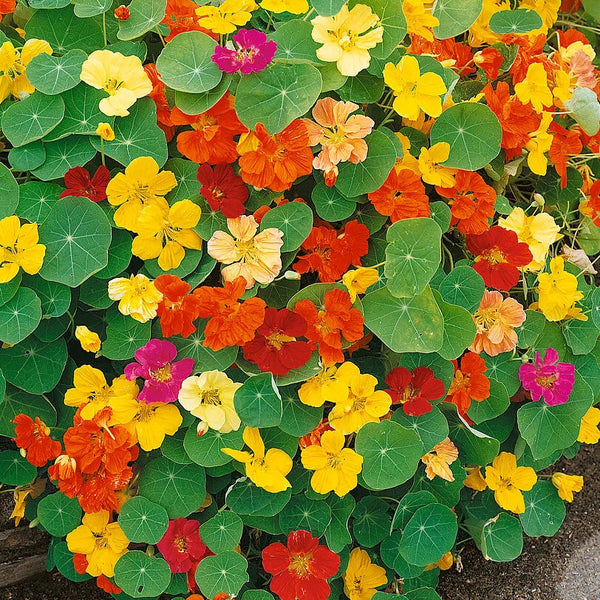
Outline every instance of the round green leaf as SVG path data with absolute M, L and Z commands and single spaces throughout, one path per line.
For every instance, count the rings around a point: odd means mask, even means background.
M 450 145 L 449 159 L 442 164 L 447 167 L 473 171 L 481 169 L 499 154 L 502 135 L 502 129 L 496 115 L 485 105 L 469 102 L 462 102 L 444 110 L 433 125 L 430 135 L 432 146 L 443 141 Z
M 113 229 L 111 243 L 108 250 L 108 265 L 95 274 L 96 277 L 102 279 L 110 279 L 116 277 L 128 267 L 132 257 L 131 252 L 132 240 L 131 236 L 126 230 L 120 229 Z
M 270 373 L 264 373 L 249 378 L 235 391 L 234 402 L 235 409 L 242 421 L 249 427 L 266 427 L 277 426 L 281 421 L 283 408 L 280 393 Z
M 231 75 L 225 73 L 219 84 L 211 90 L 198 94 L 194 94 L 178 91 L 175 92 L 175 105 L 183 112 L 188 115 L 196 115 L 205 112 L 211 108 L 224 96 L 231 86 L 232 80 Z
M 330 222 L 335 221 L 341 221 L 351 216 L 356 208 L 356 201 L 346 198 L 334 187 L 328 187 L 324 182 L 320 182 L 313 188 L 311 198 L 317 213 L 322 219 Z
M 240 515 L 248 515 L 269 517 L 278 514 L 289 501 L 291 496 L 291 489 L 289 488 L 285 491 L 274 494 L 256 486 L 248 479 L 238 480 L 226 493 L 226 503 L 234 512 Z
M 422 456 L 429 452 L 433 447 L 445 439 L 448 435 L 448 424 L 445 416 L 440 411 L 435 405 L 430 412 L 421 415 L 417 417 L 408 415 L 400 408 L 394 411 L 391 419 L 408 429 L 413 429 L 419 437 L 422 447 L 421 454 Z
M 345 2 L 344 0 L 311 0 L 310 3 L 314 8 L 319 15 L 328 17 L 336 15 L 341 9 Z
M 400 44 L 404 38 L 407 32 L 407 25 L 405 16 L 402 9 L 402 3 L 394 0 L 360 0 L 359 4 L 365 4 L 371 7 L 373 11 L 379 18 L 379 23 L 384 28 L 382 42 L 377 44 L 374 48 L 369 51 L 372 57 L 376 59 L 386 59 Z
M 111 226 L 106 216 L 100 207 L 86 198 L 78 197 L 67 197 L 58 201 L 51 210 L 46 220 L 40 227 L 40 243 L 46 244 L 46 253 L 40 275 L 45 279 L 65 284 L 75 288 L 93 274 L 108 264 L 108 251 L 111 241 Z
M 82 510 L 78 500 L 75 498 L 69 498 L 59 491 L 43 498 L 39 503 L 37 509 L 37 516 L 43 528 L 51 535 L 57 537 L 63 537 L 79 526 L 81 522 Z
M 296 437 L 300 437 L 309 433 L 318 425 L 323 415 L 323 411 L 322 407 L 314 407 L 308 406 L 299 401 L 296 389 L 286 387 L 281 393 L 283 406 L 283 413 L 280 428 L 285 432 Z
M 196 570 L 195 578 L 200 590 L 205 597 L 212 598 L 219 593 L 224 593 L 235 596 L 244 584 L 250 580 L 247 571 L 248 564 L 246 559 L 238 553 L 233 551 L 227 551 L 214 556 L 210 556 L 203 559 L 199 564 Z
M 418 509 L 409 521 L 404 529 L 399 549 L 404 559 L 410 564 L 425 566 L 437 562 L 446 553 L 451 550 L 454 545 L 458 529 L 456 516 L 450 508 L 441 504 L 432 504 Z
M 67 286 L 54 282 L 47 281 L 37 276 L 24 275 L 23 279 L 23 283 L 34 291 L 41 301 L 41 307 L 44 317 L 57 317 L 63 315 L 68 309 L 71 302 L 71 289 Z
M 510 407 L 510 400 L 508 394 L 504 385 L 492 377 L 488 377 L 490 382 L 490 393 L 489 397 L 481 401 L 472 402 L 467 412 L 469 417 L 477 424 L 490 420 L 504 413 Z
M 388 512 L 389 506 L 385 500 L 371 496 L 363 497 L 357 504 L 353 512 L 353 533 L 358 544 L 362 547 L 366 547 L 371 548 L 375 546 L 389 535 L 392 520 Z
M 421 444 L 418 436 L 414 430 L 407 429 L 394 421 L 383 421 L 379 423 L 366 423 L 357 433 L 355 446 L 357 453 L 363 456 L 364 461 L 362 475 L 366 483 L 373 489 L 386 489 L 394 487 L 408 480 L 415 472 L 421 457 Z
M 5 165 L 0 163 L 0 193 L 2 196 L 2 201 L 0 204 L 0 218 L 2 218 L 13 215 L 19 202 L 19 186 L 10 170 Z
M 46 158 L 43 164 L 32 172 L 39 179 L 46 181 L 62 178 L 69 169 L 74 167 L 84 165 L 95 156 L 96 151 L 91 145 L 88 137 L 80 136 L 72 136 L 43 144 L 46 152 Z
M 248 75 L 241 79 L 236 91 L 236 111 L 241 122 L 250 129 L 254 129 L 257 123 L 262 122 L 271 135 L 280 132 L 295 119 L 305 114 L 314 104 L 320 94 L 322 82 L 320 71 L 310 64 L 289 64 L 275 63 L 271 67 L 260 72 Z
M 196 321 L 197 331 L 186 338 L 179 336 L 173 336 L 168 339 L 177 347 L 179 358 L 189 357 L 194 359 L 198 365 L 202 365 L 203 371 L 214 370 L 219 370 L 223 371 L 236 361 L 238 351 L 238 347 L 234 346 L 226 347 L 218 351 L 214 351 L 203 345 L 205 321 Z
M 471 314 L 464 308 L 460 306 L 447 303 L 442 300 L 440 294 L 435 290 L 433 292 L 444 319 L 444 339 L 442 347 L 438 351 L 443 358 L 450 360 L 458 358 L 474 341 L 477 331 L 475 323 Z
M 325 531 L 325 537 L 327 542 L 327 546 L 334 552 L 338 553 L 346 546 L 352 543 L 352 538 L 349 532 L 348 527 L 349 520 L 356 504 L 354 498 L 348 494 L 340 498 L 335 495 L 330 495 L 327 500 L 330 507 L 332 517 L 330 522 Z
M 413 296 L 422 292 L 435 273 L 441 260 L 441 241 L 442 231 L 434 220 L 427 218 L 402 219 L 389 227 L 386 234 L 387 245 L 384 272 L 387 281 L 386 286 L 393 295 L 400 298 Z
M 227 433 L 223 433 L 209 428 L 203 435 L 198 436 L 196 430 L 196 425 L 192 425 L 187 431 L 184 440 L 184 447 L 187 454 L 192 461 L 204 467 L 214 467 L 224 465 L 231 461 L 231 457 L 221 451 L 224 448 L 230 448 L 236 450 L 241 450 L 244 443 L 242 438 L 243 428 Z
M 576 86 L 571 99 L 565 102 L 565 108 L 571 112 L 573 117 L 588 135 L 593 135 L 597 134 L 600 128 L 600 104 L 593 90 Z
M 16 486 L 29 484 L 33 481 L 37 474 L 37 468 L 29 463 L 18 451 L 8 450 L 0 452 L 0 483 L 10 486 Z
M 542 19 L 538 13 L 534 10 L 524 8 L 513 10 L 504 10 L 494 13 L 489 20 L 489 27 L 491 31 L 499 35 L 508 34 L 519 34 L 528 33 L 542 27 L 543 23 Z
M 55 318 L 43 318 L 33 335 L 43 342 L 51 342 L 56 340 L 64 334 L 70 326 L 71 322 L 70 316 L 66 314 Z
M 79 289 L 79 300 L 85 304 L 100 309 L 105 309 L 109 307 L 113 304 L 113 300 L 108 297 L 108 286 L 106 281 L 91 277 L 82 283 Z
M 283 533 L 287 535 L 290 532 L 296 530 L 305 530 L 310 532 L 316 537 L 320 537 L 324 533 L 326 528 L 331 520 L 331 509 L 327 503 L 320 501 L 311 500 L 301 493 L 293 497 L 283 508 L 279 515 L 279 523 Z
M 106 328 L 106 339 L 102 344 L 101 354 L 112 360 L 125 360 L 133 357 L 136 350 L 144 345 L 150 340 L 151 334 L 151 322 L 141 323 L 127 315 L 122 315 L 116 308 L 107 313 L 108 320 L 108 324 Z
M 311 232 L 313 223 L 313 214 L 311 209 L 306 204 L 299 202 L 289 202 L 268 211 L 262 219 L 260 226 L 261 231 L 267 228 L 276 228 L 283 232 L 283 245 L 280 252 L 290 252 L 298 249 Z
M 121 556 L 114 567 L 114 577 L 116 585 L 133 598 L 154 598 L 160 595 L 169 585 L 171 578 L 171 570 L 167 562 L 163 558 L 148 555 L 144 552 L 137 550 L 132 550 Z
M 118 39 L 123 40 L 131 40 L 139 37 L 153 29 L 162 21 L 165 16 L 165 11 L 168 0 L 133 0 L 128 5 L 130 15 L 128 19 L 119 21 L 119 30 L 117 34 Z
M 31 334 L 36 328 L 40 322 L 42 315 L 41 303 L 34 291 L 28 288 L 21 287 L 12 299 L 0 307 L 0 341 L 11 345 L 19 343 Z
M 74 567 L 73 560 L 74 554 L 69 551 L 66 541 L 62 541 L 52 547 L 52 554 L 56 567 L 61 574 L 68 579 L 75 582 L 79 582 L 86 581 L 92 577 L 86 573 L 81 574 L 76 571 Z
M 439 291 L 444 301 L 452 304 L 461 306 L 473 314 L 478 309 L 485 290 L 485 285 L 483 279 L 472 267 L 462 265 L 453 269 L 442 281 L 439 287 Z
M 498 440 L 482 433 L 466 424 L 457 414 L 455 409 L 445 410 L 448 417 L 449 427 L 449 436 L 458 448 L 461 459 L 464 464 L 468 464 L 484 466 L 492 462 L 494 458 L 498 455 L 500 445 Z
M 480 544 L 481 551 L 486 559 L 496 562 L 510 562 L 516 558 L 521 554 L 523 547 L 523 531 L 518 519 L 506 513 L 502 512 L 496 517 L 491 519 L 484 524 L 481 535 Z
M 84 51 L 75 49 L 68 52 L 62 56 L 55 57 L 45 53 L 42 53 L 34 57 L 27 66 L 27 76 L 33 86 L 40 92 L 50 95 L 54 95 L 59 94 L 76 86 L 81 82 L 80 76 L 82 66 L 88 55 Z
M 57 417 L 56 410 L 52 404 L 43 396 L 33 395 L 18 389 L 9 386 L 4 394 L 5 383 L 2 375 L 1 393 L 0 396 L 4 398 L 0 403 L 0 435 L 10 437 L 14 436 L 14 428 L 13 419 L 19 414 L 25 414 L 33 419 L 38 416 L 47 426 L 52 427 L 56 424 Z
M 20 195 L 18 207 L 16 211 L 19 216 L 33 223 L 34 222 L 41 224 L 47 217 L 52 207 L 57 202 L 62 191 L 61 187 L 55 184 L 35 181 L 31 181 L 25 183 L 20 186 Z
M 20 286 L 22 280 L 22 276 L 20 270 L 16 276 L 9 281 L 5 283 L 0 284 L 0 306 L 7 303 L 10 299 L 14 297 L 18 290 Z
M 163 82 L 169 87 L 175 90 L 190 93 L 201 93 L 212 89 L 221 81 L 222 73 L 217 66 L 211 59 L 217 42 L 209 36 L 199 31 L 191 31 L 179 34 L 167 44 L 156 61 L 156 66 Z
M 112 0 L 74 0 L 73 2 L 75 15 L 80 18 L 86 18 L 98 15 L 107 12 L 112 6 Z
M 274 59 L 285 61 L 285 64 L 298 63 L 302 62 L 317 63 L 316 51 L 320 47 L 312 38 L 312 33 L 313 27 L 310 22 L 299 19 L 294 19 L 282 24 L 272 33 L 268 35 L 269 39 L 275 41 L 277 45 L 277 49 Z
M 565 505 L 558 495 L 558 491 L 550 481 L 539 480 L 530 491 L 523 493 L 525 504 L 525 512 L 519 515 L 520 520 L 525 534 L 531 537 L 548 536 L 552 536 L 556 534 L 563 522 L 566 515 L 566 510 Z
M 118 521 L 123 532 L 130 541 L 136 543 L 140 543 L 155 544 L 160 541 L 167 529 L 169 521 L 166 509 L 142 496 L 136 496 L 126 501 L 123 506 L 119 515 Z
M 544 315 L 537 311 L 528 309 L 525 311 L 526 315 L 526 319 L 521 326 L 514 328 L 518 335 L 518 340 L 517 344 L 519 348 L 528 348 L 534 345 L 542 331 L 546 322 Z M 600 291 L 600 287 L 596 289 Z
M 187 516 L 201 506 L 205 498 L 206 493 L 205 472 L 203 468 L 195 464 L 180 465 L 162 457 L 153 460 L 145 466 L 140 478 L 139 489 L 140 494 L 160 505 L 166 509 L 170 519 L 174 519 Z
M 383 93 L 385 86 L 383 78 L 372 75 L 366 71 L 362 71 L 357 75 L 353 77 L 349 77 L 344 84 L 339 88 L 338 93 L 343 101 L 351 101 L 357 103 L 375 103 L 380 99 Z
M 496 379 L 505 387 L 509 397 L 515 395 L 520 386 L 520 382 L 518 374 L 521 362 L 517 357 L 513 357 L 512 352 L 506 352 L 492 357 L 485 355 L 483 356 L 487 367 L 486 377 Z
M 239 544 L 243 530 L 243 523 L 239 516 L 231 511 L 228 510 L 219 512 L 212 518 L 201 525 L 200 530 L 200 535 L 203 541 L 213 553 L 217 554 L 234 549 Z
M 475 22 L 481 13 L 483 6 L 483 0 L 437 0 L 432 14 L 439 20 L 439 25 L 433 28 L 436 39 L 441 40 L 455 37 L 468 30 Z
M 395 529 L 403 530 L 410 519 L 414 514 L 418 508 L 432 504 L 437 503 L 435 496 L 431 493 L 427 491 L 419 491 L 415 492 L 410 492 L 402 497 L 398 505 L 394 514 L 392 527 Z
M 575 318 L 564 323 L 563 328 L 563 333 L 566 343 L 572 351 L 574 355 L 582 355 L 587 354 L 592 351 L 596 344 L 600 332 L 592 318 L 586 321 L 582 321 Z
M 28 171 L 36 169 L 44 163 L 46 156 L 46 151 L 41 141 L 38 140 L 19 147 L 13 147 L 9 152 L 8 159 L 11 167 L 17 171 Z

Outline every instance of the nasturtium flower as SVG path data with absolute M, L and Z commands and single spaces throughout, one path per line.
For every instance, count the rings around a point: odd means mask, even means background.
M 501 452 L 494 460 L 491 466 L 486 467 L 485 480 L 489 488 L 493 490 L 496 503 L 503 509 L 519 514 L 525 512 L 524 498 L 522 492 L 531 490 L 537 481 L 537 476 L 533 468 L 522 466 L 517 467 L 517 462 L 514 453 Z
M 460 360 L 460 366 L 456 365 L 453 379 L 449 390 L 445 400 L 456 405 L 461 416 L 465 416 L 472 400 L 481 401 L 489 397 L 490 393 L 490 381 L 484 374 L 487 369 L 485 362 L 479 355 L 473 352 L 467 352 Z
M 432 411 L 431 401 L 439 399 L 444 395 L 445 389 L 443 382 L 434 377 L 434 373 L 429 367 L 420 366 L 410 371 L 403 367 L 396 367 L 386 375 L 385 382 L 389 388 L 385 390 L 389 395 L 393 404 L 400 404 L 404 412 L 408 415 L 417 417 Z
M 307 119 L 303 120 L 307 128 L 311 146 L 320 145 L 321 150 L 315 157 L 313 161 L 313 168 L 324 171 L 325 183 L 331 187 L 335 183 L 338 173 L 337 165 L 341 162 L 349 162 L 356 164 L 365 160 L 368 149 L 367 144 L 363 138 L 371 133 L 374 123 L 371 118 L 361 115 L 350 115 L 360 107 L 352 102 L 337 101 L 329 96 L 317 101 L 312 110 L 312 116 L 314 120 Z
M 104 165 L 100 165 L 90 179 L 90 173 L 84 168 L 80 166 L 73 167 L 66 172 L 64 176 L 64 181 L 67 188 L 60 194 L 60 198 L 71 196 L 75 196 L 86 197 L 94 202 L 98 202 L 107 198 L 106 189 L 110 179 L 110 172 Z
M 582 491 L 584 480 L 582 476 L 576 475 L 570 475 L 558 472 L 557 472 L 552 475 L 551 482 L 557 488 L 559 497 L 568 502 L 573 502 L 573 493 Z
M 598 426 L 600 423 L 600 409 L 592 406 L 586 413 L 581 420 L 580 429 L 577 439 L 578 443 L 595 444 L 600 440 L 600 430 Z
M 434 42 L 434 36 L 431 29 L 439 25 L 439 20 L 430 13 L 432 12 L 425 9 L 425 0 L 402 0 L 402 10 L 406 18 L 408 32 L 411 36 L 415 35 L 420 36 L 430 42 Z
M 30 61 L 36 56 L 42 53 L 52 55 L 52 48 L 45 40 L 29 39 L 24 45 L 21 51 L 16 50 L 12 42 L 8 41 L 4 42 L 0 48 L 0 91 L 0 102 L 2 102 L 10 95 L 17 99 L 21 99 L 34 92 L 35 88 L 29 81 L 26 75 L 26 68 Z
M 47 246 L 38 243 L 39 237 L 37 223 L 28 223 L 21 225 L 19 217 L 14 215 L 0 219 L 0 283 L 6 283 L 16 277 L 20 268 L 28 274 L 36 274 L 41 269 Z
M 134 239 L 132 245 L 132 254 L 144 260 L 158 258 L 158 266 L 164 271 L 178 268 L 185 256 L 185 249 L 202 250 L 202 241 L 200 237 L 192 228 L 197 225 L 201 214 L 200 206 L 187 199 L 176 202 L 170 207 L 165 199 L 159 197 L 155 201 L 141 209 L 134 230 L 137 235 Z
M 291 458 L 284 451 L 277 448 L 272 448 L 265 452 L 265 446 L 258 428 L 245 427 L 243 434 L 243 441 L 253 452 L 235 450 L 223 447 L 222 452 L 230 456 L 235 460 L 244 464 L 246 476 L 258 487 L 262 488 L 271 493 L 279 493 L 292 486 L 286 478 L 286 475 L 291 471 L 293 463 Z
M 177 347 L 169 341 L 157 339 L 152 339 L 134 353 L 135 361 L 125 366 L 124 373 L 127 379 L 135 381 L 138 377 L 144 380 L 144 385 L 138 396 L 139 400 L 149 404 L 159 402 L 167 403 L 176 402 L 183 381 L 192 373 L 194 366 L 194 358 L 185 358 L 175 361 L 177 354 Z
M 423 182 L 442 187 L 443 188 L 452 188 L 455 184 L 455 176 L 457 170 L 440 165 L 448 159 L 450 151 L 450 145 L 446 142 L 438 142 L 429 148 L 423 147 L 421 148 L 418 161 L 419 168 Z
M 344 574 L 344 592 L 350 600 L 370 600 L 376 593 L 376 588 L 386 584 L 388 580 L 384 568 L 372 563 L 368 553 L 360 548 L 354 548 L 351 552 L 346 570 Z
M 530 139 L 525 146 L 529 152 L 527 156 L 527 162 L 529 167 L 532 172 L 538 175 L 546 176 L 548 160 L 545 155 L 550 149 L 553 141 L 553 134 L 548 132 L 548 128 L 552 122 L 552 114 L 548 112 L 544 112 L 538 129 L 529 134 Z
M 207 547 L 201 539 L 199 532 L 200 522 L 194 519 L 179 518 L 174 520 L 170 520 L 167 530 L 161 539 L 156 545 L 157 548 L 167 562 L 170 568 L 172 573 L 186 573 L 192 570 L 195 571 L 198 564 L 205 556 L 209 555 L 209 551 Z
M 114 576 L 114 567 L 119 558 L 127 552 L 129 541 L 117 522 L 109 523 L 110 514 L 106 509 L 98 512 L 84 514 L 81 525 L 67 535 L 66 540 L 69 551 L 79 554 L 84 554 L 88 563 L 86 572 L 95 577 L 102 575 L 109 577 Z
M 547 213 L 540 213 L 531 216 L 527 216 L 522 208 L 516 206 L 506 218 L 501 217 L 498 221 L 499 226 L 512 231 L 516 233 L 520 242 L 525 242 L 529 247 L 534 260 L 525 267 L 525 270 L 538 271 L 544 267 L 550 245 L 559 240 L 562 236 L 559 234 L 560 228 L 555 222 L 553 217 Z
M 199 375 L 193 375 L 183 381 L 178 398 L 181 405 L 208 427 L 222 433 L 228 433 L 239 429 L 241 421 L 234 407 L 234 395 L 236 391 L 242 384 L 231 380 L 226 374 L 220 371 L 215 370 L 203 372 Z
M 99 123 L 95 133 L 103 140 L 106 141 L 113 141 L 115 138 L 115 134 L 110 124 L 106 123 Z
M 148 95 L 152 90 L 152 84 L 142 65 L 140 58 L 136 56 L 125 56 L 119 52 L 115 52 L 108 50 L 97 50 L 92 52 L 83 64 L 80 76 L 81 80 L 93 87 L 107 92 L 109 96 L 100 100 L 99 107 L 100 111 L 109 116 L 127 116 L 129 113 L 128 109 L 135 103 L 137 99 Z
M 336 404 L 329 414 L 329 422 L 333 429 L 344 434 L 356 433 L 365 424 L 371 422 L 379 422 L 381 418 L 388 413 L 392 402 L 390 396 L 382 390 L 374 390 L 379 383 L 374 376 L 369 374 L 361 374 L 359 368 L 351 362 L 345 362 L 337 369 L 336 378 L 339 382 L 343 383 L 346 389 L 338 396 L 325 398 L 329 401 Z
M 201 164 L 198 168 L 197 179 L 201 185 L 200 193 L 206 200 L 213 211 L 219 211 L 227 218 L 236 218 L 245 214 L 244 204 L 248 198 L 249 194 L 248 188 L 243 181 L 235 172 L 230 164 L 218 164 L 214 168 L 207 164 Z
M 107 184 L 106 193 L 110 204 L 119 207 L 114 214 L 115 225 L 134 232 L 141 209 L 155 203 L 162 198 L 178 184 L 174 174 L 170 171 L 159 171 L 158 165 L 152 157 L 138 157 L 127 166 L 124 173 L 119 173 Z
M 262 0 L 260 7 L 267 11 L 277 13 L 287 12 L 298 15 L 306 12 L 310 9 L 307 0 Z
M 442 111 L 441 95 L 446 93 L 447 89 L 445 83 L 438 74 L 430 72 L 421 74 L 418 60 L 413 56 L 404 56 L 397 65 L 387 63 L 383 71 L 384 80 L 387 86 L 393 90 L 394 94 L 393 108 L 401 116 L 416 121 L 422 111 L 429 116 L 436 117 L 440 115 Z
M 321 407 L 328 398 L 336 397 L 341 394 L 345 393 L 346 387 L 343 382 L 337 380 L 335 376 L 337 371 L 336 367 L 332 366 L 330 367 L 323 367 L 319 373 L 308 379 L 303 383 L 298 391 L 299 398 L 302 403 L 308 406 Z
M 495 356 L 501 353 L 511 351 L 515 349 L 518 337 L 515 328 L 521 326 L 526 317 L 525 311 L 520 303 L 512 297 L 504 298 L 500 292 L 485 290 L 484 294 L 479 307 L 473 316 L 477 329 L 475 338 L 469 350 L 478 353 L 484 352 L 490 356 Z
M 237 218 L 227 220 L 227 226 L 232 235 L 222 231 L 216 231 L 208 242 L 207 247 L 209 255 L 227 266 L 223 267 L 221 273 L 224 281 L 232 281 L 241 276 L 246 280 L 246 289 L 252 288 L 256 282 L 263 284 L 271 283 L 279 273 L 282 267 L 280 250 L 283 243 L 283 232 L 275 228 L 267 228 L 258 233 L 258 224 L 253 216 L 242 216 Z
M 455 480 L 453 473 L 450 466 L 458 457 L 458 450 L 452 441 L 447 437 L 421 458 L 421 460 L 425 465 L 425 473 L 428 479 L 432 480 L 436 476 L 450 482 Z
M 277 45 L 273 40 L 268 40 L 264 32 L 252 29 L 240 29 L 232 38 L 233 48 L 217 45 L 211 59 L 221 70 L 227 73 L 234 73 L 239 72 L 243 75 L 262 71 L 271 63 L 277 49 Z
M 24 516 L 28 498 L 34 499 L 41 495 L 45 490 L 47 479 L 41 478 L 42 479 L 37 479 L 33 482 L 26 485 L 17 486 L 13 491 L 14 508 L 13 509 L 9 519 L 15 518 L 15 527 L 17 527 Z
M 227 34 L 235 32 L 237 27 L 245 25 L 250 19 L 253 11 L 259 7 L 254 0 L 225 0 L 221 5 L 215 6 L 208 5 L 200 6 L 195 10 L 198 17 L 198 23 L 201 27 L 218 34 Z
M 379 280 L 379 273 L 376 268 L 360 267 L 355 270 L 347 271 L 342 278 L 342 282 L 348 291 L 352 304 L 356 301 L 358 294 L 364 294 L 368 288 Z
M 158 305 L 162 299 L 162 295 L 156 288 L 151 280 L 143 274 L 131 275 L 129 278 L 121 277 L 110 280 L 108 286 L 108 295 L 110 299 L 119 301 L 118 310 L 124 315 L 128 315 L 140 322 L 144 323 L 156 317 Z
M 533 63 L 529 65 L 525 79 L 515 85 L 515 92 L 520 101 L 524 104 L 531 103 L 534 109 L 538 113 L 542 113 L 544 107 L 550 107 L 553 103 L 553 97 L 548 85 L 548 76 L 543 64 L 539 63 Z
M 311 486 L 314 491 L 320 494 L 326 494 L 332 491 L 339 497 L 343 497 L 358 485 L 356 476 L 362 471 L 363 457 L 350 448 L 345 448 L 345 436 L 339 431 L 325 431 L 321 436 L 319 444 L 311 445 L 303 449 L 301 455 L 302 464 L 305 469 L 315 471 L 311 478 Z
M 347 76 L 355 76 L 370 65 L 370 56 L 369 51 L 382 41 L 384 28 L 380 25 L 379 17 L 373 13 L 371 7 L 361 4 L 356 4 L 350 11 L 345 3 L 336 15 L 329 17 L 318 16 L 310 21 L 313 25 L 312 37 L 317 43 L 324 44 L 316 52 L 318 58 L 325 62 L 336 62 L 337 67 L 341 74 Z
M 467 478 L 462 483 L 467 487 L 476 491 L 482 491 L 487 489 L 487 484 L 481 472 L 481 466 L 476 466 L 474 467 L 466 467 Z
M 80 325 L 75 328 L 75 336 L 84 351 L 97 353 L 101 347 L 101 341 L 97 333 L 91 330 L 86 326 Z
M 132 435 L 139 445 L 141 449 L 148 452 L 161 447 L 166 435 L 174 435 L 181 425 L 183 420 L 177 406 L 162 401 L 150 403 L 144 401 L 140 402 L 129 403 L 121 407 L 119 400 L 113 400 L 112 406 L 115 413 L 130 411 L 131 419 L 123 425 Z
M 34 419 L 22 413 L 15 416 L 12 422 L 15 424 L 15 438 L 13 438 L 17 446 L 26 452 L 27 461 L 33 465 L 39 467 L 45 466 L 48 461 L 54 459 L 61 453 L 62 447 L 59 441 L 53 440 L 50 436 L 50 429 L 38 416 Z
M 154 284 L 157 290 L 162 293 L 162 298 L 157 308 L 157 314 L 159 318 L 163 337 L 170 337 L 174 335 L 180 335 L 187 338 L 197 329 L 194 323 L 199 315 L 199 301 L 197 297 L 190 293 L 191 285 L 174 275 L 164 274 L 154 279 Z
M 282 600 L 327 600 L 331 591 L 327 579 L 337 574 L 340 564 L 340 557 L 325 546 L 319 544 L 319 540 L 306 530 L 295 530 L 288 534 L 286 545 L 279 542 L 272 543 L 262 550 L 262 566 L 265 571 L 273 575 L 270 585 L 270 590 Z
M 537 351 L 534 363 L 525 363 L 521 365 L 519 372 L 519 378 L 524 388 L 530 392 L 533 401 L 538 401 L 543 398 L 546 404 L 553 406 L 567 402 L 575 383 L 575 366 L 570 363 L 558 362 L 558 353 L 554 348 L 548 347 L 543 360 Z
M 540 273 L 538 276 L 538 305 L 539 309 L 549 321 L 558 321 L 567 318 L 571 313 L 574 308 L 575 302 L 583 298 L 584 293 L 577 289 L 578 282 L 576 276 L 564 270 L 564 259 L 558 256 L 550 260 L 550 273 Z M 582 315 L 580 320 L 587 320 L 586 316 Z

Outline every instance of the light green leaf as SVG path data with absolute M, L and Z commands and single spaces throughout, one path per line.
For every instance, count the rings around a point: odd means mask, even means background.
M 167 529 L 169 523 L 169 519 L 165 508 L 155 503 L 140 495 L 127 500 L 122 507 L 118 518 L 118 522 L 123 532 L 130 541 L 136 543 L 140 543 L 155 544 L 161 540 Z
M 40 300 L 33 290 L 22 286 L 13 297 L 6 303 L 0 307 L 0 341 L 11 345 L 19 343 L 32 333 L 36 328 L 40 322 L 42 315 L 41 304 Z
M 436 39 L 441 40 L 455 37 L 468 30 L 475 22 L 481 13 L 483 6 L 483 0 L 436 0 L 432 14 L 439 20 L 439 25 L 433 28 Z
M 165 11 L 168 0 L 132 0 L 128 5 L 130 15 L 128 19 L 119 21 L 119 29 L 117 35 L 118 39 L 123 40 L 131 40 L 139 37 L 151 30 L 165 17 Z
M 134 550 L 128 552 L 120 557 L 114 567 L 114 574 L 115 584 L 127 594 L 133 598 L 154 598 L 163 593 L 171 581 L 171 570 L 168 564 L 162 557 L 151 556 L 139 550 Z
M 87 54 L 83 50 L 74 49 L 60 57 L 52 56 L 46 53 L 42 53 L 34 57 L 27 66 L 27 77 L 36 90 L 44 94 L 53 95 L 59 94 L 76 86 L 80 83 L 80 76 L 83 63 L 87 58 Z

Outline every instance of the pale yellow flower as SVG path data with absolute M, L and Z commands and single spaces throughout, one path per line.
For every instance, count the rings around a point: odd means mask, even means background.
M 162 294 L 156 288 L 151 280 L 143 274 L 136 274 L 126 278 L 122 277 L 113 279 L 109 282 L 108 289 L 108 296 L 113 300 L 119 300 L 118 310 L 125 315 L 129 315 L 137 321 L 144 323 L 153 318 L 156 317 L 158 304 L 162 299 Z

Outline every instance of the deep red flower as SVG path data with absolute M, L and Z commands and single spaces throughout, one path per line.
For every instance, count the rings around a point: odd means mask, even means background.
M 61 193 L 60 198 L 72 196 L 86 197 L 95 203 L 107 199 L 106 188 L 110 180 L 110 172 L 104 165 L 100 165 L 91 179 L 89 173 L 84 167 L 77 166 L 70 169 L 64 174 L 64 179 L 67 189 Z
M 171 569 L 172 573 L 186 573 L 193 569 L 195 571 L 198 563 L 210 553 L 206 545 L 202 542 L 199 532 L 200 523 L 194 519 L 178 518 L 179 519 L 169 521 L 169 525 L 163 537 L 157 544 L 157 548 L 161 553 Z
M 519 241 L 516 233 L 498 226 L 494 226 L 482 234 L 466 236 L 466 244 L 469 251 L 475 255 L 475 263 L 473 267 L 482 277 L 486 286 L 505 291 L 509 290 L 518 283 L 520 275 L 519 268 L 529 264 L 533 259 L 529 246 L 525 243 Z
M 262 551 L 263 566 L 264 570 L 273 575 L 270 585 L 271 591 L 276 594 L 283 600 L 327 600 L 330 593 L 330 587 L 326 580 L 338 572 L 340 565 L 340 557 L 325 546 L 319 544 L 319 540 L 306 531 L 302 530 L 291 531 L 287 539 L 287 547 L 279 542 L 270 544 Z
M 234 171 L 230 164 L 220 164 L 215 166 L 213 170 L 209 164 L 203 164 L 198 167 L 197 178 L 201 185 L 200 193 L 207 201 L 213 211 L 220 211 L 226 218 L 237 218 L 245 213 L 244 205 L 249 195 L 248 189 L 243 181 Z
M 385 391 L 391 396 L 393 404 L 401 404 L 405 414 L 412 416 L 418 416 L 431 412 L 432 408 L 430 401 L 440 399 L 445 391 L 443 382 L 435 377 L 432 370 L 424 366 L 418 366 L 412 372 L 403 367 L 396 367 L 385 377 L 385 383 L 390 387 Z
M 35 421 L 30 417 L 22 413 L 15 416 L 12 422 L 15 424 L 15 432 L 16 436 L 13 440 L 19 448 L 26 450 L 26 457 L 29 463 L 35 466 L 40 467 L 45 466 L 48 461 L 57 457 L 61 452 L 61 446 L 60 442 L 52 440 L 50 436 L 50 430 L 43 421 L 36 417 Z
M 197 330 L 193 322 L 199 317 L 200 301 L 196 296 L 188 293 L 191 287 L 188 283 L 173 275 L 165 274 L 157 277 L 154 282 L 155 287 L 164 295 L 157 308 L 157 314 L 159 318 L 163 337 L 170 337 L 174 335 L 180 335 L 187 337 Z
M 299 341 L 295 338 L 305 336 L 307 324 L 304 318 L 298 314 L 286 309 L 266 308 L 263 324 L 257 329 L 254 339 L 243 346 L 244 358 L 258 366 L 261 371 L 270 372 L 275 375 L 286 375 L 290 370 L 299 368 L 309 361 L 312 351 L 312 345 L 305 341 Z

